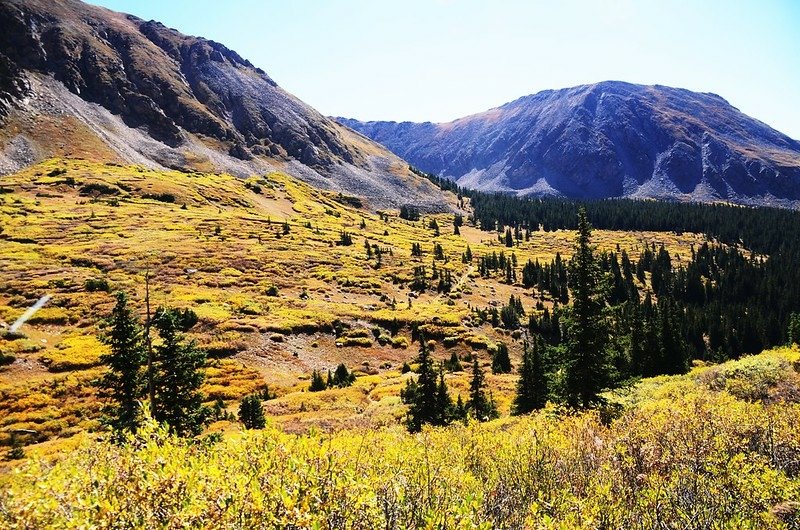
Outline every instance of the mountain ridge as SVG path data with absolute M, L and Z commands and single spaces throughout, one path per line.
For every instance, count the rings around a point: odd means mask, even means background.
M 438 210 L 445 204 L 429 183 L 411 174 L 400 159 L 374 143 L 357 136 L 279 87 L 265 72 L 220 43 L 200 37 L 184 35 L 159 23 L 71 0 L 9 0 L 0 4 L 0 93 L 0 173 L 9 173 L 50 156 L 80 155 L 97 160 L 113 159 L 155 167 L 224 171 L 242 176 L 284 169 L 317 186 L 367 197 L 375 206 L 396 205 L 411 199 Z
M 528 195 L 550 195 L 588 199 L 623 197 L 732 202 L 740 204 L 800 207 L 800 143 L 739 111 L 719 95 L 657 85 L 639 85 L 618 81 L 603 82 L 530 94 L 489 110 L 444 123 L 360 121 L 344 118 L 333 118 L 383 145 L 422 170 L 455 180 L 462 185 L 486 191 L 500 191 Z

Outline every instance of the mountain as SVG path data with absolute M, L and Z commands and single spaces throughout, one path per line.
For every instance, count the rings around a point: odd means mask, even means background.
M 182 34 L 159 23 L 85 4 L 76 0 L 2 0 L 0 8 L 0 173 L 9 173 L 53 155 L 141 165 L 156 169 L 163 168 L 229 172 L 241 176 L 281 169 L 321 187 L 366 197 L 375 207 L 413 201 L 435 209 L 443 206 L 440 194 L 432 185 L 410 173 L 405 163 L 383 148 L 332 121 L 279 87 L 266 73 L 219 43 Z
M 454 179 L 463 186 L 484 190 L 512 192 L 523 195 L 553 195 L 580 198 L 626 197 L 729 202 L 752 205 L 800 206 L 800 143 L 739 111 L 718 95 L 661 86 L 647 86 L 611 81 L 559 90 L 549 90 L 526 96 L 491 110 L 446 123 L 366 122 L 336 117 L 339 122 L 384 145 L 421 170 Z

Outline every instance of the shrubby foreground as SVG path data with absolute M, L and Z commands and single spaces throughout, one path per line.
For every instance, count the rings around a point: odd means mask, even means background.
M 267 429 L 193 441 L 181 440 L 150 424 L 123 445 L 87 438 L 81 447 L 53 464 L 34 459 L 0 480 L 0 523 L 7 528 L 485 528 L 798 528 L 800 517 L 800 413 L 797 366 L 800 353 L 796 348 L 778 350 L 717 366 L 696 368 L 688 375 L 648 379 L 616 400 L 624 407 L 618 418 L 604 424 L 598 412 L 568 413 L 551 407 L 528 417 L 423 430 L 411 435 L 401 428 L 290 435 L 268 424 Z

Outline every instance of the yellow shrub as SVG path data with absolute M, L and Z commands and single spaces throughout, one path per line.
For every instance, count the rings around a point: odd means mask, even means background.
M 57 346 L 46 351 L 41 358 L 43 363 L 47 365 L 49 370 L 57 372 L 71 370 L 82 369 L 94 366 L 100 363 L 100 356 L 108 352 L 108 346 L 99 342 L 96 337 L 89 335 L 84 336 L 74 336 L 63 339 Z

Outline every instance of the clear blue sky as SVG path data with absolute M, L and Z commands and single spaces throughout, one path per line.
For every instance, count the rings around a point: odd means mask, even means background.
M 97 4 L 162 22 L 185 33 L 202 36 L 221 42 L 266 71 L 281 86 L 326 114 L 374 120 L 446 121 L 484 110 L 537 91 L 613 79 L 646 84 L 663 84 L 719 94 L 746 113 L 800 140 L 800 0 L 619 0 L 613 1 L 539 0 L 281 0 L 93 0 Z

